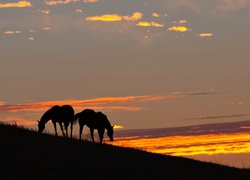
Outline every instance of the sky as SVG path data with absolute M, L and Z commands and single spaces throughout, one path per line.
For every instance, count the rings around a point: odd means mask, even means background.
M 0 9 L 0 120 L 9 123 L 15 123 L 37 129 L 37 121 L 50 108 L 54 105 L 71 104 L 76 113 L 88 108 L 104 112 L 108 117 L 110 122 L 123 130 L 180 127 L 204 124 L 240 122 L 250 119 L 250 64 L 249 37 L 250 25 L 250 0 L 160 0 L 156 1 L 144 0 L 139 1 L 105 0 L 47 0 L 35 1 L 1 0 Z M 51 123 L 46 128 L 50 131 Z

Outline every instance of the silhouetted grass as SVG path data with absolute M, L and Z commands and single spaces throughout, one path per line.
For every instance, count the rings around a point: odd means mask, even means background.
M 239 169 L 211 163 L 207 163 L 179 157 L 166 156 L 147 152 L 139 150 L 108 145 L 100 145 L 85 141 L 79 141 L 75 139 L 68 139 L 46 134 L 40 134 L 34 131 L 30 130 L 14 125 L 0 124 L 0 166 L 1 170 L 0 179 L 90 179 L 169 179 L 250 179 L 250 170 L 244 169 Z

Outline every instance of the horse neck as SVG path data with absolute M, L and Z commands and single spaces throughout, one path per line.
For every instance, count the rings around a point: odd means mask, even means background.
M 48 112 L 47 110 L 41 118 L 40 123 L 45 124 L 51 119 L 51 112 L 49 109 Z
M 106 121 L 105 123 L 105 127 L 108 131 L 112 129 L 112 127 L 109 121 Z

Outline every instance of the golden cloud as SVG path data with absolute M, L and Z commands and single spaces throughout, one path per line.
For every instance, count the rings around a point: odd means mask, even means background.
M 61 0 L 54 0 L 50 1 L 44 1 L 46 5 L 50 5 L 50 6 L 54 5 L 63 4 L 67 4 L 71 2 L 79 2 L 79 0 L 63 0 L 65 1 Z
M 166 30 L 171 31 L 181 32 L 185 32 L 189 30 L 191 30 L 184 26 L 173 26 L 169 28 Z
M 145 22 L 142 21 L 136 24 L 137 26 L 146 27 L 151 27 L 149 26 L 156 27 L 164 27 L 164 24 L 160 24 L 155 22 L 151 22 L 143 21 Z
M 157 13 L 152 13 L 152 16 L 155 17 L 159 17 L 159 14 Z
M 134 12 L 132 16 L 123 16 L 123 19 L 129 21 L 133 21 L 140 20 L 142 18 L 143 14 L 139 12 L 135 12 L 135 14 Z
M 20 8 L 27 7 L 31 7 L 31 3 L 27 1 L 20 1 L 16 3 L 10 3 L 0 4 L 0 8 L 10 8 L 15 7 Z
M 107 14 L 100 16 L 95 16 L 87 17 L 86 20 L 89 21 L 104 21 L 109 22 L 116 21 L 120 21 L 124 20 L 129 21 L 134 21 L 138 20 L 142 18 L 143 14 L 139 12 L 134 12 L 132 16 L 126 15 L 128 16 L 123 16 L 116 14 Z
M 203 37 L 210 37 L 214 35 L 211 33 L 201 33 L 196 36 Z
M 110 22 L 115 21 L 121 21 L 122 19 L 122 17 L 116 14 L 105 14 L 107 15 L 97 16 L 87 17 L 86 20 L 89 21 L 107 21 L 109 22 L 112 21 Z
M 149 22 L 141 22 L 143 21 L 139 22 L 136 24 L 138 26 L 147 27 L 151 26 L 151 23 Z
M 16 34 L 20 34 L 22 32 L 20 31 L 5 31 L 4 34 L 9 35 Z
M 157 23 L 155 22 L 151 22 L 151 26 L 156 27 L 164 27 L 164 24 Z

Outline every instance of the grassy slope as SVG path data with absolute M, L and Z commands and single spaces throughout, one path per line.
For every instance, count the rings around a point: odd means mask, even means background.
M 75 179 L 163 179 L 250 179 L 250 170 L 239 169 L 208 163 L 177 157 L 165 156 L 157 154 L 149 153 L 143 151 L 107 145 L 100 145 L 88 142 L 62 138 L 26 130 L 22 128 L 17 128 L 12 126 L 0 124 L 0 179 Z

